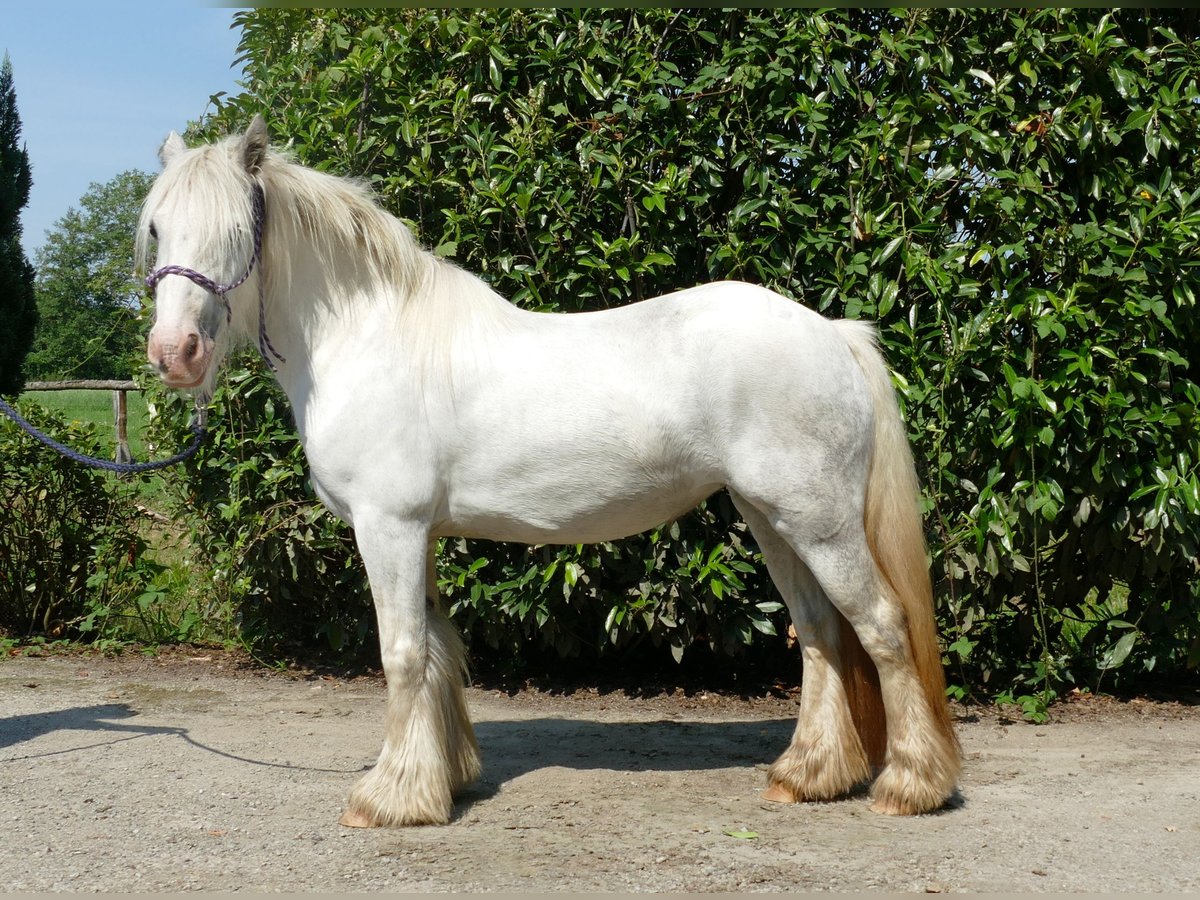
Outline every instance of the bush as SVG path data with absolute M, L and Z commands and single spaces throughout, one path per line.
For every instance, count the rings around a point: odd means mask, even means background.
M 142 595 L 146 584 L 160 570 L 148 557 L 139 514 L 128 486 L 106 474 L 71 461 L 27 437 L 8 417 L 0 417 L 0 629 L 14 636 L 75 636 L 87 638 L 109 636 L 112 616 L 129 606 L 149 603 Z M 65 443 L 91 456 L 103 453 L 91 424 L 70 423 L 34 404 L 21 404 L 20 411 L 30 422 Z
M 927 491 L 925 506 L 947 663 L 958 690 L 1024 697 L 1034 707 L 1061 689 L 1192 670 L 1200 657 L 1200 601 L 1195 524 L 1200 508 L 1195 362 L 1200 336 L 1194 289 L 1200 239 L 1200 162 L 1192 136 L 1200 130 L 1200 35 L 1195 14 L 1182 10 L 474 10 L 462 12 L 258 9 L 239 13 L 248 91 L 225 101 L 203 136 L 243 126 L 260 109 L 304 163 L 371 179 L 388 209 L 411 221 L 422 239 L 529 308 L 565 311 L 606 307 L 720 277 L 768 284 L 831 316 L 876 319 L 895 374 Z M 647 640 L 682 649 L 701 638 L 728 648 L 771 630 L 771 603 L 756 557 L 732 519 L 710 505 L 672 531 L 596 548 L 532 549 L 453 543 L 441 569 L 456 615 L 477 642 L 511 648 L 536 637 L 563 652 L 597 653 Z
M 759 635 L 779 635 L 783 606 L 770 583 L 747 529 L 738 520 L 727 495 L 722 494 L 688 517 L 626 540 L 589 545 L 519 546 L 458 539 L 444 542 L 439 559 L 439 586 L 454 619 L 478 653 L 486 653 L 516 666 L 532 657 L 582 658 L 631 657 L 681 661 L 688 648 L 702 648 L 715 658 L 734 659 Z

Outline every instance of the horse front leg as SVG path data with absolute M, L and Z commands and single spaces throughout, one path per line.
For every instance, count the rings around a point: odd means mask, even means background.
M 387 688 L 387 707 L 383 748 L 375 766 L 358 783 L 349 796 L 340 824 L 355 827 L 443 824 L 449 821 L 455 792 L 478 776 L 480 769 L 478 750 L 464 698 L 465 656 L 462 643 L 437 602 L 434 545 L 425 528 L 413 524 L 387 521 L 367 522 L 356 516 L 356 535 L 372 587 Z

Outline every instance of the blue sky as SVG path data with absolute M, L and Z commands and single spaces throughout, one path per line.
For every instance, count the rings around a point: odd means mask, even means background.
M 233 68 L 239 32 L 230 28 L 236 8 L 184 3 L 123 0 L 119 2 L 9 3 L 0 19 L 0 59 L 6 49 L 11 59 L 23 140 L 31 161 L 33 181 L 30 203 L 23 212 L 24 248 L 31 262 L 46 233 L 94 183 L 104 183 L 127 169 L 158 172 L 157 149 L 170 130 L 181 131 L 209 109 L 209 97 L 219 92 L 238 93 L 241 71 Z

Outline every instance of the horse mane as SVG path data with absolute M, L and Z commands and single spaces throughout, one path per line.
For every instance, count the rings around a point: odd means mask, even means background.
M 408 225 L 382 208 L 373 190 L 364 180 L 330 174 L 297 163 L 287 154 L 269 147 L 256 174 L 247 173 L 240 155 L 239 134 L 188 151 L 187 157 L 167 167 L 155 181 L 143 207 L 134 251 L 137 271 L 145 271 L 151 241 L 150 226 L 158 209 L 186 197 L 188 219 L 198 245 L 208 248 L 227 270 L 207 273 L 226 282 L 245 270 L 253 219 L 252 189 L 256 179 L 263 187 L 266 207 L 262 264 L 268 308 L 281 302 L 293 307 L 308 286 L 291 284 L 291 275 L 300 261 L 295 255 L 315 253 L 325 277 L 327 304 L 352 304 L 368 293 L 396 305 L 396 322 L 414 349 L 422 349 L 422 357 L 449 344 L 455 334 L 496 325 L 510 304 L 479 279 L 420 246 Z M 237 330 L 254 335 L 257 324 L 244 309 Z
M 426 282 L 437 278 L 440 261 L 420 247 L 407 225 L 381 208 L 372 189 L 362 180 L 332 175 L 297 164 L 273 149 L 266 154 L 260 175 L 269 206 L 264 244 L 270 243 L 271 269 L 286 272 L 293 270 L 290 253 L 302 239 L 312 244 L 321 260 L 337 280 L 354 281 L 357 277 L 388 286 L 405 295 L 415 295 Z

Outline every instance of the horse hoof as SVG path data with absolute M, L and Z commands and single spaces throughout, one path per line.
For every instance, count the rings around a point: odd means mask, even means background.
M 915 810 L 901 803 L 881 800 L 876 800 L 870 805 L 870 810 L 875 813 L 882 815 L 895 816 L 906 816 L 916 814 Z
M 796 798 L 792 791 L 779 783 L 772 783 L 761 795 L 762 799 L 770 802 L 781 803 L 792 803 L 796 802 Z
M 359 811 L 347 808 L 343 813 L 339 819 L 339 824 L 345 827 L 354 828 L 366 828 L 375 827 L 376 823 L 370 818 Z

